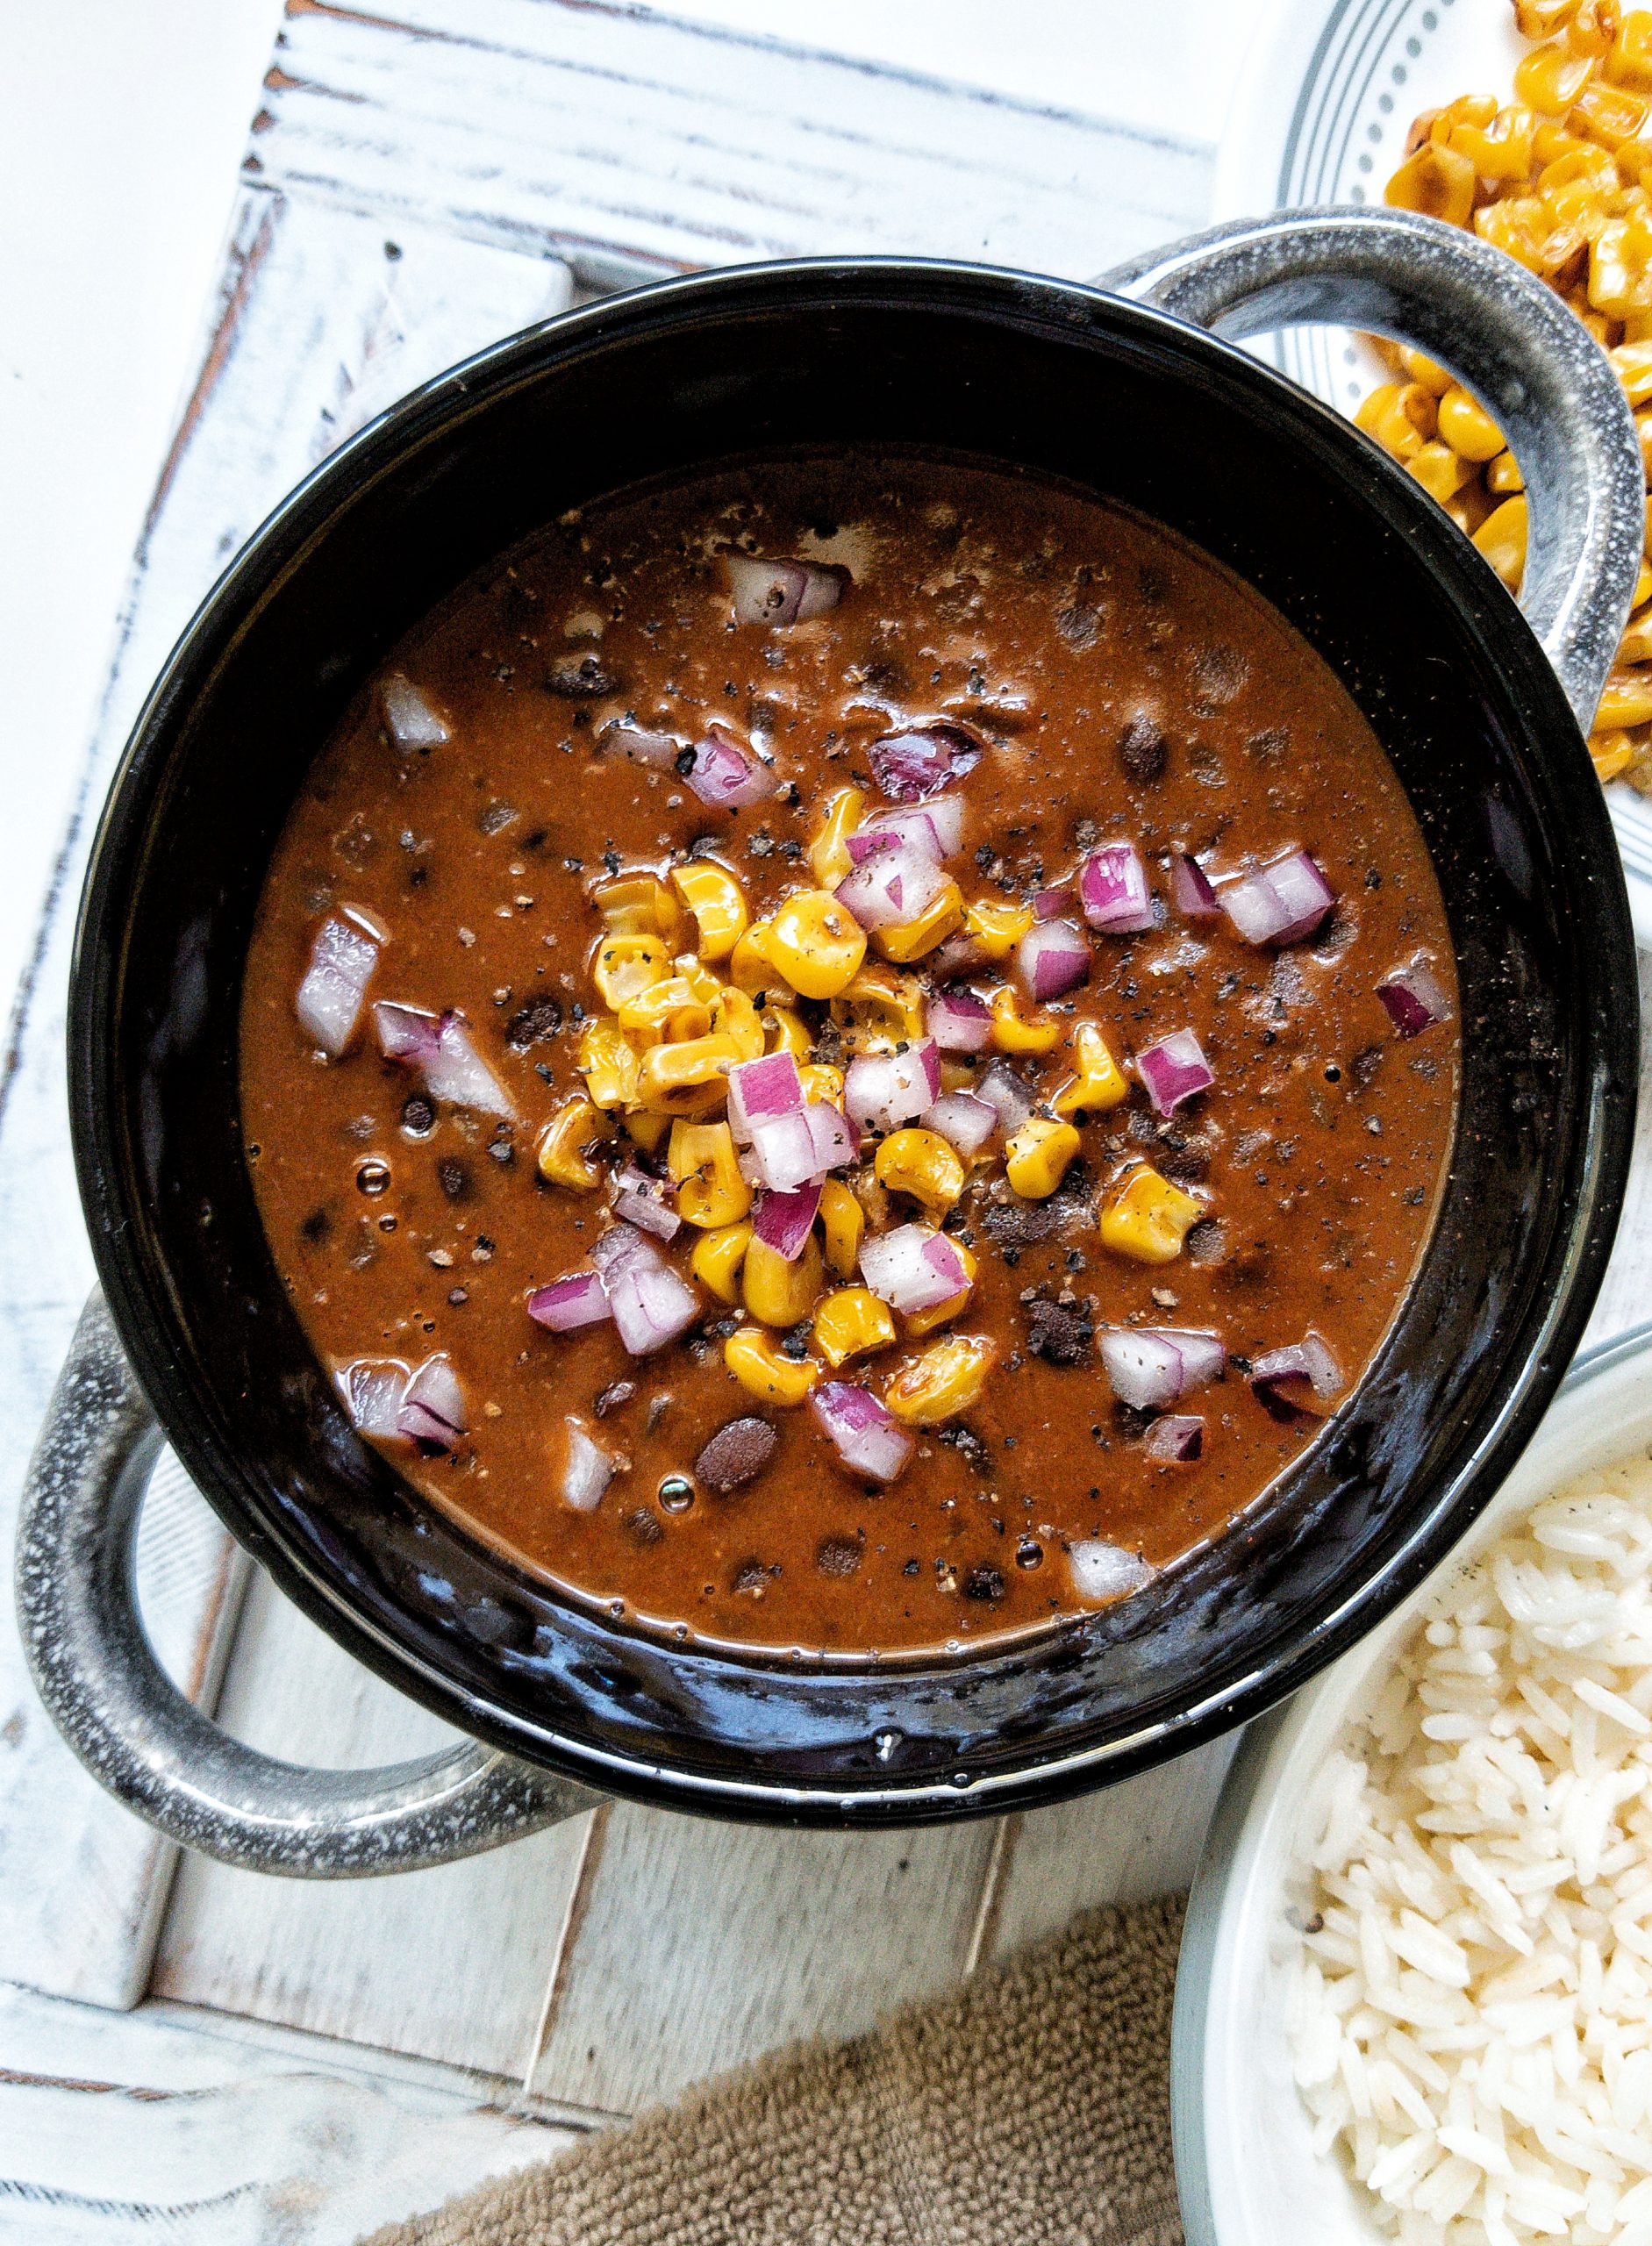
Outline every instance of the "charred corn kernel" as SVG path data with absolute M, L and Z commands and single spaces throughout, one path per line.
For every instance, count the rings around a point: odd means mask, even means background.
M 1566 119 L 1570 127 L 1614 151 L 1623 145 L 1637 139 L 1645 128 L 1650 106 L 1646 96 L 1597 80 L 1585 86 Z
M 1025 1199 L 1042 1199 L 1055 1191 L 1081 1146 L 1079 1133 L 1069 1122 L 1034 1116 L 1023 1124 L 1005 1142 L 1005 1173 L 1012 1189 Z
M 754 1234 L 747 1248 L 742 1270 L 742 1293 L 745 1309 L 763 1324 L 781 1329 L 793 1326 L 810 1316 L 824 1286 L 824 1263 L 819 1242 L 812 1232 L 799 1257 L 789 1262 Z
M 1635 212 L 1627 217 L 1611 219 L 1600 230 L 1591 247 L 1588 281 L 1589 302 L 1595 311 L 1620 319 L 1630 313 L 1652 311 L 1652 224 L 1644 212 Z
M 740 1220 L 704 1234 L 695 1244 L 690 1260 L 692 1273 L 719 1300 L 731 1306 L 740 1299 L 740 1277 L 741 1265 L 753 1234 L 750 1223 Z
M 720 1104 L 726 1097 L 726 1069 L 740 1055 L 731 1038 L 709 1034 L 694 1040 L 650 1048 L 639 1058 L 634 1098 L 645 1109 L 674 1115 L 697 1112 Z
M 697 1124 L 678 1119 L 672 1123 L 667 1160 L 668 1173 L 677 1184 L 676 1209 L 685 1221 L 704 1230 L 724 1227 L 744 1218 L 750 1210 L 753 1192 L 740 1170 L 732 1134 L 727 1123 Z
M 1627 627 L 1620 641 L 1617 657 L 1618 667 L 1624 668 L 1652 662 L 1652 609 L 1633 618 Z
M 793 1008 L 780 1005 L 767 1007 L 759 1019 L 764 1035 L 764 1049 L 768 1052 L 787 1051 L 801 1061 L 812 1050 L 813 1038 L 809 1026 Z
M 1517 99 L 1524 105 L 1551 118 L 1570 111 L 1587 84 L 1594 68 L 1593 59 L 1574 54 L 1563 39 L 1554 39 L 1534 47 L 1521 58 L 1513 73 L 1513 88 Z
M 614 1109 L 630 1105 L 636 1097 L 639 1065 L 637 1056 L 615 1019 L 599 1018 L 588 1023 L 581 1036 L 576 1060 L 577 1071 L 584 1077 L 589 1097 L 597 1108 Z
M 876 932 L 875 940 L 885 957 L 899 965 L 921 958 L 957 931 L 963 922 L 963 898 L 956 883 L 948 877 L 923 912 L 912 921 L 885 927 Z
M 724 1355 L 726 1369 L 752 1396 L 787 1409 L 802 1405 L 819 1378 L 819 1367 L 812 1358 L 791 1358 L 761 1328 L 747 1327 L 740 1329 L 726 1340 Z
M 754 922 L 735 943 L 729 960 L 729 977 L 735 986 L 754 997 L 766 994 L 769 998 L 785 1000 L 795 995 L 772 948 L 772 929 L 769 920 Z
M 1118 1105 L 1126 1098 L 1128 1087 L 1099 1027 L 1088 1021 L 1076 1024 L 1069 1041 L 1074 1070 L 1057 1088 L 1050 1103 L 1057 1117 L 1067 1119 L 1083 1112 L 1103 1112 Z
M 1034 917 L 1030 908 L 1007 900 L 978 900 L 966 906 L 963 924 L 965 931 L 990 959 L 1007 957 L 1033 926 Z
M 1620 776 L 1635 758 L 1636 747 L 1634 736 L 1624 728 L 1591 734 L 1589 740 L 1589 750 L 1598 778 L 1604 783 Z
M 1405 462 L 1405 469 L 1441 505 L 1455 495 L 1474 473 L 1471 464 L 1460 459 L 1445 443 L 1435 441 L 1426 444 Z
M 833 1370 L 854 1356 L 869 1354 L 894 1344 L 898 1338 L 893 1315 L 886 1305 L 864 1287 L 849 1286 L 828 1293 L 814 1310 L 813 1339 Z
M 1463 125 L 1477 125 L 1483 128 L 1490 125 L 1497 114 L 1497 103 L 1494 96 L 1480 94 L 1467 94 L 1457 97 L 1428 114 L 1427 138 L 1440 145 L 1447 145 L 1454 131 Z
M 670 869 L 670 883 L 694 920 L 697 932 L 697 951 L 702 961 L 715 961 L 726 957 L 748 926 L 749 916 L 742 887 L 733 874 L 714 861 L 699 859 Z
M 1487 462 L 1505 449 L 1504 439 L 1491 418 L 1465 389 L 1455 384 L 1438 402 L 1438 425 L 1440 436 L 1462 457 L 1477 463 Z
M 1577 224 L 1559 221 L 1543 201 L 1530 197 L 1511 198 L 1482 207 L 1474 216 L 1474 230 L 1484 239 L 1536 274 L 1557 283 L 1563 273 L 1574 279 L 1587 254 L 1587 236 Z
M 830 1064 L 820 1062 L 805 1062 L 799 1065 L 799 1077 L 806 1100 L 841 1106 L 844 1089 L 843 1073 Z
M 1580 141 L 1542 166 L 1535 180 L 1536 194 L 1555 219 L 1563 223 L 1573 223 L 1611 213 L 1611 199 L 1617 196 L 1622 183 L 1613 153 L 1592 142 Z
M 1419 383 L 1391 383 L 1379 386 L 1362 400 L 1355 414 L 1356 424 L 1377 440 L 1394 458 L 1409 459 L 1436 433 L 1437 403 L 1434 395 Z
M 712 1009 L 697 996 L 694 984 L 684 977 L 671 976 L 619 1005 L 617 1017 L 620 1027 L 634 1044 L 644 1045 L 662 1042 L 678 1042 L 707 1035 L 712 1026 Z
M 866 807 L 866 796 L 858 789 L 846 788 L 834 794 L 827 806 L 824 819 L 809 847 L 809 862 L 816 881 L 824 890 L 834 889 L 853 869 L 846 838 L 857 830 Z
M 1622 18 L 1620 26 L 1602 67 L 1604 75 L 1611 83 L 1642 93 L 1652 93 L 1652 13 L 1633 10 Z
M 620 933 L 605 935 L 598 943 L 592 968 L 592 977 L 606 1007 L 617 1013 L 626 1004 L 670 978 L 670 956 L 662 941 L 656 935 Z
M 1518 591 L 1525 565 L 1527 538 L 1527 504 L 1524 497 L 1518 496 L 1505 500 L 1485 519 L 1473 535 L 1473 542 L 1511 591 Z
M 1515 0 L 1514 11 L 1517 26 L 1522 37 L 1532 41 L 1546 39 L 1563 30 L 1576 10 L 1577 0 Z
M 591 901 L 611 933 L 644 934 L 658 936 L 671 952 L 680 948 L 687 928 L 676 899 L 656 876 L 647 872 L 622 874 L 597 884 L 591 893 Z
M 1485 472 L 1485 481 L 1488 490 L 1497 497 L 1507 497 L 1524 492 L 1523 477 L 1513 454 L 1505 450 L 1488 463 Z
M 671 1127 L 671 1118 L 662 1114 L 652 1114 L 633 1110 L 623 1118 L 626 1131 L 633 1142 L 644 1151 L 652 1154 L 658 1149 Z
M 918 1200 L 936 1219 L 943 1218 L 962 1195 L 965 1174 L 962 1162 L 953 1146 L 937 1133 L 910 1126 L 892 1132 L 879 1143 L 874 1160 L 875 1177 L 888 1191 L 906 1193 Z
M 1491 118 L 1453 120 L 1445 133 L 1445 145 L 1452 151 L 1469 159 L 1482 180 L 1502 182 L 1524 181 L 1531 168 L 1536 119 L 1531 110 L 1517 104 L 1495 111 Z
M 1567 43 L 1574 53 L 1597 60 L 1606 55 L 1619 33 L 1621 19 L 1620 0 L 1578 0 L 1567 20 L 1565 33 Z
M 1410 380 L 1438 397 L 1452 385 L 1454 379 L 1449 371 L 1411 347 L 1395 347 L 1398 364 Z
M 1405 161 L 1388 182 L 1384 197 L 1389 205 L 1423 213 L 1460 226 L 1468 225 L 1472 213 L 1476 182 L 1475 166 L 1470 159 L 1429 140 Z
M 1609 674 L 1599 701 L 1595 721 L 1597 730 L 1606 732 L 1652 723 L 1652 666 L 1641 666 L 1637 669 L 1613 669 Z
M 1588 145 L 1553 118 L 1540 118 L 1534 141 L 1534 158 L 1538 166 L 1545 167 L 1563 156 Z
M 711 1002 L 711 1034 L 726 1037 L 735 1047 L 741 1061 L 761 1057 L 766 1047 L 762 1023 L 748 994 L 731 985 L 719 986 Z
M 865 958 L 867 936 L 851 912 L 826 890 L 815 890 L 797 892 L 784 898 L 772 915 L 768 948 L 793 989 L 806 998 L 823 1001 L 840 995 L 851 983 Z
M 979 1399 L 996 1353 L 993 1342 L 983 1336 L 955 1335 L 932 1345 L 898 1373 L 886 1387 L 884 1401 L 891 1414 L 907 1425 L 936 1426 L 970 1408 Z
M 1652 344 L 1642 342 L 1619 346 L 1607 354 L 1632 408 L 1638 408 L 1652 400 Z
M 824 1238 L 825 1260 L 834 1275 L 845 1280 L 854 1277 L 866 1222 L 864 1209 L 854 1191 L 841 1179 L 829 1178 L 823 1184 L 819 1212 Z
M 586 1158 L 582 1149 L 602 1133 L 604 1122 L 590 1098 L 576 1097 L 565 1102 L 552 1118 L 540 1141 L 537 1156 L 539 1172 L 547 1182 L 581 1191 L 592 1191 L 601 1183 L 601 1174 Z
M 1048 1051 L 1060 1041 L 1063 1027 L 1059 1020 L 1039 1015 L 1023 1016 L 1019 1009 L 1016 993 L 1010 984 L 1004 984 L 992 993 L 989 1005 L 993 1019 L 992 1041 L 1000 1050 L 1015 1053 L 1041 1054 Z
M 1165 1263 L 1177 1257 L 1187 1233 L 1204 1213 L 1201 1204 L 1145 1165 L 1133 1172 L 1099 1215 L 1099 1233 L 1105 1246 L 1148 1264 Z
M 829 1003 L 832 1019 L 855 1051 L 877 1052 L 891 1050 L 899 1043 L 920 1039 L 925 1034 L 923 987 L 915 977 L 901 976 L 875 962 L 865 966 L 843 993 Z
M 920 1338 L 958 1316 L 971 1300 L 977 1268 L 976 1258 L 961 1241 L 954 1240 L 952 1243 L 963 1263 L 967 1273 L 966 1284 L 957 1293 L 927 1310 L 904 1314 L 902 1322 L 907 1338 Z

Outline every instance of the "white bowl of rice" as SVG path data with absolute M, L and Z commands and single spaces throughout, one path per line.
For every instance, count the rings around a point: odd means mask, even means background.
M 1244 1738 L 1219 1806 L 1191 1906 L 1176 1999 L 1173 2086 L 1177 2171 L 1190 2246 L 1513 2246 L 1551 2238 L 1576 2246 L 1652 2246 L 1652 1326 L 1579 1363 L 1516 1470 L 1457 1551 L 1372 1637 Z

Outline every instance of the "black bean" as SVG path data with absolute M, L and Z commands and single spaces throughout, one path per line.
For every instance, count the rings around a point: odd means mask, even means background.
M 1163 776 L 1168 761 L 1168 741 L 1161 729 L 1151 719 L 1138 714 L 1125 726 L 1119 740 L 1119 758 L 1126 777 L 1139 785 L 1156 784 Z
M 695 1468 L 699 1479 L 714 1491 L 723 1495 L 754 1480 L 767 1467 L 777 1445 L 777 1432 L 770 1423 L 753 1414 L 729 1421 L 711 1438 L 700 1453 Z

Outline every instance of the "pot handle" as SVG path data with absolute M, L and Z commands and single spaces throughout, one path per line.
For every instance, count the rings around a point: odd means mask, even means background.
M 1604 354 L 1563 300 L 1508 257 L 1465 231 L 1407 212 L 1330 207 L 1228 224 L 1112 270 L 1096 284 L 1234 340 L 1298 323 L 1359 326 L 1419 348 L 1449 368 L 1494 418 L 1515 453 L 1529 497 L 1528 547 L 1520 605 L 1556 672 L 1583 731 L 1589 731 L 1626 622 L 1648 533 L 1645 475 L 1627 399 Z
M 102 1785 L 176 1842 L 244 1868 L 296 1877 L 348 1878 L 431 1866 L 472 1855 L 596 1806 L 601 1795 L 471 1741 L 397 1764 L 355 1772 L 301 1767 L 269 1757 L 235 1741 L 192 1706 L 158 1665 L 136 1607 L 132 1557 L 141 1499 L 161 1444 L 161 1433 L 128 1363 L 101 1293 L 94 1292 L 82 1313 L 25 1481 L 18 1549 L 17 1591 L 23 1638 L 37 1690 L 68 1743 Z

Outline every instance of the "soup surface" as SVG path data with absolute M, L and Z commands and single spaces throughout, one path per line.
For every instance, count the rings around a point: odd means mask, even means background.
M 1162 529 L 1070 491 L 973 465 L 900 456 L 736 466 L 575 513 L 465 587 L 404 641 L 317 759 L 274 855 L 247 964 L 240 1060 L 246 1148 L 268 1235 L 295 1308 L 359 1427 L 427 1498 L 580 1599 L 679 1636 L 839 1658 L 976 1644 L 1129 1592 L 1252 1506 L 1352 1390 L 1395 1315 L 1430 1228 L 1453 1134 L 1458 1062 L 1452 947 L 1425 842 L 1391 767 L 1338 680 L 1260 596 Z

